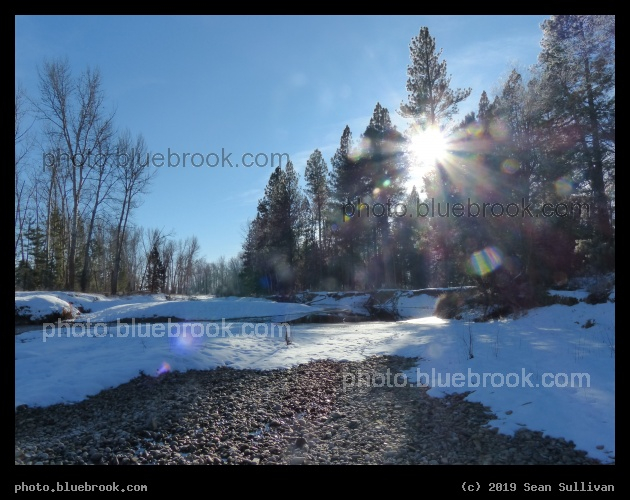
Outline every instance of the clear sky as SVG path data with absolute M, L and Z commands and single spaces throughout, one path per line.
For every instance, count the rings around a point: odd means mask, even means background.
M 165 160 L 141 206 L 132 214 L 135 223 L 148 228 L 162 228 L 176 239 L 198 236 L 202 255 L 209 261 L 236 256 L 241 249 L 247 222 L 256 216 L 256 207 L 274 167 L 271 154 L 287 154 L 302 177 L 310 153 L 319 148 L 328 164 L 337 147 L 345 125 L 349 125 L 356 141 L 365 130 L 377 102 L 388 109 L 395 124 L 403 131 L 407 125 L 395 112 L 407 98 L 406 85 L 410 41 L 425 25 L 443 52 L 453 88 L 472 87 L 472 94 L 460 107 L 460 116 L 476 110 L 483 89 L 492 100 L 500 83 L 513 66 L 523 70 L 536 62 L 542 36 L 539 24 L 550 15 L 358 16 L 276 16 L 16 16 L 15 21 L 15 79 L 33 96 L 37 96 L 37 69 L 47 59 L 67 57 L 76 75 L 88 67 L 99 67 L 108 107 L 116 110 L 116 127 L 143 134 L 150 152 L 179 160 L 179 166 L 169 169 Z M 243 167 L 257 157 L 261 166 Z M 186 152 L 186 168 L 181 167 Z

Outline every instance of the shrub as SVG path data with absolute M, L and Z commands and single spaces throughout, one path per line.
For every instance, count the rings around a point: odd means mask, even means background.
M 436 303 L 434 311 L 434 315 L 443 319 L 451 319 L 457 316 L 464 301 L 455 291 L 451 293 L 444 293 L 439 296 Z
M 72 319 L 74 319 L 73 309 L 71 304 L 69 307 L 63 307 L 61 314 L 61 320 L 66 321 Z

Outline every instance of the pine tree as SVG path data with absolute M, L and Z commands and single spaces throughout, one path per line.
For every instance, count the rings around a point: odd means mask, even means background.
M 394 245 L 391 237 L 392 207 L 403 201 L 408 175 L 408 166 L 405 153 L 406 141 L 404 137 L 391 122 L 388 110 L 377 103 L 368 127 L 362 136 L 362 141 L 357 153 L 356 167 L 358 175 L 358 190 L 362 203 L 367 203 L 371 214 L 364 218 L 357 216 L 353 223 L 361 222 L 360 228 L 367 242 L 364 253 L 368 266 L 368 279 L 371 284 L 378 286 L 394 286 Z M 363 212 L 362 208 L 356 207 L 359 214 Z
M 15 270 L 15 284 L 16 290 L 30 291 L 35 289 L 34 283 L 32 266 L 30 264 L 26 259 L 21 259 L 18 264 Z
M 311 202 L 316 212 L 317 217 L 318 239 L 319 244 L 321 247 L 323 239 L 322 237 L 323 217 L 323 213 L 324 207 L 328 200 L 328 188 L 327 184 L 328 168 L 326 163 L 319 149 L 316 149 L 310 156 L 307 162 L 305 172 L 305 179 L 307 187 L 307 192 L 311 198 Z
M 340 205 L 353 195 L 354 185 L 355 181 L 354 176 L 354 164 L 352 156 L 353 145 L 352 140 L 352 136 L 350 128 L 346 124 L 340 140 L 340 144 L 330 161 L 331 169 L 329 175 L 329 181 L 334 204 Z
M 259 213 L 256 218 L 247 224 L 245 238 L 242 247 L 243 249 L 240 255 L 242 266 L 239 278 L 246 293 L 257 295 L 261 293 L 263 288 L 261 278 L 260 271 L 262 267 L 260 260 L 259 246 L 262 239 L 262 230 L 263 222 Z
M 592 241 L 600 256 L 606 256 L 599 265 L 600 269 L 614 268 L 614 246 L 613 217 L 610 212 L 609 193 L 614 192 L 615 142 L 615 15 L 561 15 L 552 17 L 543 23 L 542 51 L 539 57 L 541 72 L 541 96 L 545 99 L 549 114 L 549 126 L 556 135 L 555 150 L 558 165 L 569 163 L 574 166 L 576 177 L 582 177 L 584 190 L 591 196 L 593 225 Z
M 31 260 L 29 266 L 31 277 L 27 280 L 31 289 L 51 289 L 53 282 L 53 276 L 47 255 L 45 231 L 40 227 L 36 225 L 30 225 L 25 233 L 25 237 L 28 242 L 28 253 Z
M 354 203 L 358 194 L 357 190 L 360 173 L 353 153 L 354 149 L 350 127 L 346 125 L 341 136 L 339 146 L 330 161 L 331 168 L 329 172 L 330 197 L 327 211 L 331 226 L 330 230 L 332 247 L 331 264 L 331 276 L 340 288 L 356 289 L 356 272 L 360 258 L 358 254 L 361 243 L 356 239 L 359 232 L 358 224 L 354 223 L 350 224 L 350 217 L 346 216 L 344 210 L 348 204 Z
M 308 290 L 319 289 L 325 271 L 322 267 L 322 263 L 320 257 L 320 250 L 317 241 L 315 227 L 316 229 L 316 216 L 311 206 L 307 197 L 303 195 L 298 218 L 298 223 L 296 227 L 298 238 L 298 251 L 295 261 L 296 273 L 297 277 L 296 282 L 300 290 Z
M 486 120 L 490 111 L 490 103 L 489 99 L 485 90 L 482 92 L 478 106 L 478 111 L 477 116 L 480 121 Z
M 439 61 L 443 49 L 436 51 L 435 38 L 431 37 L 427 27 L 422 27 L 418 35 L 411 40 L 410 51 L 411 64 L 408 68 L 408 77 L 407 84 L 408 100 L 407 104 L 401 103 L 400 112 L 402 116 L 413 119 L 417 123 L 423 126 L 441 126 L 448 122 L 458 110 L 458 104 L 470 95 L 471 89 L 458 89 L 454 90 L 450 88 L 451 77 L 447 73 L 447 64 L 445 60 Z
M 328 201 L 328 167 L 319 149 L 316 149 L 310 156 L 307 162 L 305 170 L 306 191 L 310 197 L 310 201 L 314 214 L 314 219 L 317 229 L 317 245 L 315 249 L 315 255 L 313 260 L 317 263 L 317 268 L 320 275 L 318 281 L 321 281 L 324 270 L 324 252 L 325 254 L 323 229 L 325 224 L 324 219 L 325 208 Z
M 413 38 L 410 47 L 411 62 L 407 71 L 408 76 L 407 85 L 408 98 L 407 103 L 401 103 L 399 112 L 402 116 L 413 120 L 415 126 L 420 132 L 432 128 L 444 131 L 458 111 L 458 104 L 466 99 L 471 93 L 471 88 L 453 90 L 450 86 L 451 78 L 447 71 L 447 64 L 445 60 L 440 61 L 442 50 L 437 51 L 435 40 L 430 34 L 427 27 L 421 27 L 419 34 Z M 453 228 L 450 219 L 435 216 L 431 222 L 432 230 L 436 233 L 434 237 L 435 247 L 432 252 L 441 269 L 438 279 L 442 281 L 442 285 L 453 280 L 458 270 L 452 255 L 454 249 L 451 245 Z M 455 185 L 442 164 L 436 164 L 436 169 L 431 175 L 424 189 L 443 205 L 454 202 Z
M 299 177 L 289 160 L 284 170 L 279 166 L 273 171 L 266 186 L 263 198 L 259 200 L 256 219 L 251 223 L 243 250 L 243 277 L 248 281 L 248 289 L 254 293 L 261 291 L 268 293 L 290 293 L 296 284 L 300 238 L 300 210 L 302 206 L 303 196 L 299 187 Z
M 426 233 L 429 226 L 424 219 L 415 216 L 420 199 L 415 185 L 405 201 L 405 216 L 393 219 L 393 236 L 396 247 L 396 285 L 403 288 L 422 288 L 427 286 L 427 246 Z
M 284 210 L 288 216 L 286 223 L 288 227 L 287 232 L 288 237 L 287 244 L 289 250 L 288 257 L 289 266 L 295 266 L 297 255 L 297 249 L 300 237 L 299 228 L 300 212 L 304 195 L 300 186 L 300 177 L 294 167 L 293 163 L 289 160 L 285 166 L 284 173 L 286 197 L 282 202 L 284 205 Z M 293 278 L 295 277 L 294 271 L 291 271 Z M 293 288 L 294 284 L 293 282 L 289 288 Z
M 166 269 L 161 259 L 157 244 L 154 244 L 149 254 L 148 258 L 146 276 L 146 281 L 148 289 L 150 293 L 158 293 L 164 291 L 165 287 Z

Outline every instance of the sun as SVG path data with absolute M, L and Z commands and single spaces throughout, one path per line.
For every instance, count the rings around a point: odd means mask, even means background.
M 446 137 L 440 129 L 436 127 L 428 127 L 424 129 L 414 127 L 408 135 L 409 139 L 408 151 L 411 157 L 410 174 L 408 185 L 415 186 L 422 191 L 424 184 L 424 177 L 432 171 L 438 162 L 443 162 L 447 159 L 448 151 L 448 142 Z
M 411 135 L 410 142 L 410 151 L 414 159 L 421 168 L 428 169 L 432 168 L 436 162 L 444 159 L 447 153 L 447 141 L 443 133 L 436 127 L 429 127 L 429 128 L 415 132 Z

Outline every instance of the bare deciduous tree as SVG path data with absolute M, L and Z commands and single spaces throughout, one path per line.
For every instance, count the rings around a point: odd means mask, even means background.
M 144 157 L 148 155 L 144 137 L 140 134 L 133 140 L 130 133 L 127 129 L 120 136 L 117 149 L 117 158 L 125 158 L 124 164 L 116 165 L 117 178 L 120 189 L 119 194 L 115 199 L 119 211 L 117 224 L 114 237 L 114 259 L 111 277 L 111 294 L 115 295 L 118 290 L 118 280 L 121 263 L 123 244 L 126 234 L 127 227 L 132 209 L 137 207 L 139 203 L 138 196 L 145 192 L 156 170 L 151 171 L 147 161 L 143 163 Z
M 27 123 L 29 116 L 26 104 L 27 100 L 26 94 L 24 88 L 19 84 L 15 93 L 15 255 L 17 260 L 18 248 L 21 247 L 21 259 L 24 260 L 25 256 L 23 237 L 30 201 L 34 187 L 26 178 L 26 159 L 32 146 L 32 138 L 29 133 L 33 123 Z
M 100 71 L 88 68 L 77 78 L 73 77 L 68 60 L 57 60 L 50 62 L 45 62 L 39 74 L 40 80 L 40 99 L 37 104 L 38 117 L 44 121 L 49 142 L 57 148 L 53 157 L 48 158 L 57 166 L 67 171 L 71 185 L 70 232 L 68 255 L 68 271 L 65 285 L 66 289 L 74 289 L 76 280 L 76 263 L 78 234 L 81 213 L 85 208 L 86 203 L 100 203 L 95 199 L 86 199 L 89 184 L 102 181 L 102 177 L 98 175 L 98 166 L 107 150 L 107 146 L 113 135 L 113 121 L 114 113 L 105 110 Z

